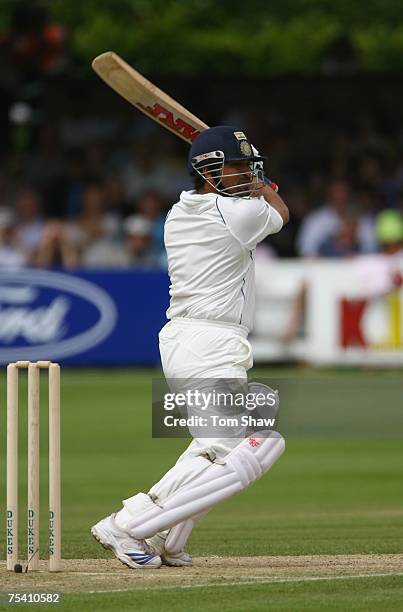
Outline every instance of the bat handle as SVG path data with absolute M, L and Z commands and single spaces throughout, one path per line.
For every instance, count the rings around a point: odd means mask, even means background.
M 277 193 L 279 189 L 279 186 L 273 181 L 267 177 L 264 177 L 264 183 L 272 189 Z

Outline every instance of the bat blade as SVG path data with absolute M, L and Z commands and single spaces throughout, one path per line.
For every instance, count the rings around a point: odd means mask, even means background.
M 154 85 L 128 64 L 114 52 L 106 52 L 96 57 L 92 63 L 93 69 L 108 85 L 129 102 L 152 119 L 190 144 L 200 133 L 209 127 L 172 98 Z

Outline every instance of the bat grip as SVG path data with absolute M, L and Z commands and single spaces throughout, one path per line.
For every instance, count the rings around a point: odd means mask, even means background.
M 264 183 L 272 189 L 277 193 L 279 189 L 279 186 L 273 181 L 267 177 L 265 175 L 264 179 Z

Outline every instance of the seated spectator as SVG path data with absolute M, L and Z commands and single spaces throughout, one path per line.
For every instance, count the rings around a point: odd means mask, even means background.
M 26 259 L 28 263 L 34 262 L 42 238 L 44 223 L 41 213 L 41 203 L 39 193 L 31 187 L 23 187 L 17 194 L 15 203 L 18 221 L 17 235 L 21 247 L 24 251 L 26 255 Z
M 346 216 L 341 221 L 338 230 L 334 236 L 329 236 L 321 244 L 318 251 L 319 256 L 328 257 L 350 257 L 358 254 L 359 250 L 357 235 L 357 218 L 352 216 Z
M 120 218 L 105 212 L 105 203 L 104 192 L 100 184 L 94 182 L 90 182 L 83 188 L 81 199 L 81 212 L 75 221 L 68 224 L 67 230 L 68 238 L 77 250 L 83 262 L 102 265 L 108 258 L 107 253 L 112 253 L 113 245 L 119 237 L 120 233 Z
M 378 189 L 374 189 L 365 183 L 357 187 L 354 192 L 354 201 L 358 208 L 360 215 L 359 224 L 357 229 L 358 241 L 360 245 L 360 252 L 363 254 L 368 254 L 376 252 L 378 248 L 375 227 L 375 221 L 376 215 L 382 207 L 383 198 Z
M 42 239 L 38 249 L 37 255 L 32 263 L 38 266 L 44 267 L 61 266 L 67 268 L 73 268 L 79 265 L 79 253 L 77 248 L 65 222 L 61 220 L 54 219 L 47 222 L 43 230 Z
M 105 214 L 105 205 L 104 194 L 101 185 L 96 182 L 89 182 L 83 189 L 81 196 L 81 209 L 74 225 L 77 233 L 77 241 L 85 245 L 98 239 L 110 231 L 107 218 Z
M 400 211 L 392 210 L 384 210 L 377 215 L 376 222 L 376 233 L 381 252 L 388 255 L 399 255 L 403 256 L 403 216 Z
M 342 180 L 333 180 L 328 184 L 326 202 L 323 206 L 312 212 L 307 216 L 303 222 L 297 238 L 297 246 L 300 255 L 307 256 L 318 256 L 320 245 L 331 236 L 336 234 L 338 230 L 340 222 L 340 216 L 345 213 L 349 205 L 351 196 L 348 184 Z
M 309 214 L 303 222 L 297 238 L 297 246 L 299 254 L 303 256 L 318 256 L 322 244 L 332 237 L 336 236 L 340 230 L 343 219 L 351 210 L 351 194 L 349 186 L 346 181 L 339 179 L 334 179 L 328 185 L 326 202 L 323 206 Z M 367 226 L 367 219 L 363 217 L 359 217 L 357 227 L 357 236 L 359 247 L 359 252 L 370 252 L 373 248 L 373 241 L 372 237 L 368 238 L 368 234 L 367 227 L 364 228 L 363 225 Z
M 159 259 L 155 257 L 152 251 L 152 224 L 149 219 L 141 215 L 132 215 L 127 218 L 124 224 L 124 228 L 125 238 L 124 243 L 104 239 L 98 240 L 85 250 L 82 257 L 82 264 L 87 267 L 97 267 L 110 268 L 134 266 L 139 265 L 143 266 L 156 265 L 160 263 Z
M 99 239 L 83 251 L 81 261 L 82 266 L 90 268 L 115 268 L 126 267 L 128 264 L 128 258 L 121 242 L 113 241 L 107 239 Z
M 24 266 L 26 262 L 25 254 L 19 243 L 16 230 L 15 218 L 11 210 L 6 208 L 0 208 L 0 268 L 12 268 Z
M 160 196 L 157 192 L 149 190 L 143 193 L 137 201 L 137 209 L 139 213 L 150 221 L 151 225 L 151 250 L 153 255 L 156 260 L 161 260 L 162 263 L 166 264 L 166 256 L 164 242 L 164 227 L 166 215 L 163 212 L 163 203 Z
M 150 220 L 141 215 L 132 215 L 125 220 L 124 227 L 126 238 L 125 242 L 127 258 L 128 263 L 132 265 L 153 265 L 157 263 L 155 258 L 152 253 L 151 249 L 152 237 L 152 224 Z
M 127 206 L 126 197 L 122 180 L 118 174 L 110 174 L 104 179 L 103 185 L 106 205 L 105 207 L 109 214 L 112 214 L 121 217 Z
M 94 246 L 98 241 L 102 241 L 118 232 L 115 223 L 109 224 L 104 211 L 104 203 L 102 187 L 97 182 L 89 182 L 83 188 L 80 201 L 81 211 L 77 219 L 71 222 L 55 219 L 48 222 L 45 226 L 42 239 L 36 260 L 36 264 L 42 266 L 60 265 L 69 268 L 78 266 L 85 255 L 85 251 Z

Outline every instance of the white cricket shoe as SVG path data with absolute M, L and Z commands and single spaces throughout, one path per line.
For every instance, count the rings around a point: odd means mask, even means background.
M 165 538 L 158 533 L 150 538 L 146 539 L 146 543 L 149 549 L 155 553 L 161 556 L 162 563 L 163 565 L 179 567 L 187 566 L 191 566 L 193 563 L 192 556 L 183 550 L 175 554 L 171 554 L 165 551 Z
M 183 550 L 178 553 L 174 555 L 175 554 L 170 554 L 166 552 L 163 553 L 161 557 L 162 563 L 164 565 L 170 566 L 181 567 L 189 566 L 193 565 L 193 560 L 191 555 Z
M 131 568 L 139 568 L 143 569 L 147 568 L 156 569 L 160 567 L 162 563 L 160 556 L 148 547 L 144 540 L 138 540 L 131 537 L 116 524 L 115 519 L 115 512 L 113 514 L 101 520 L 91 528 L 91 533 L 96 540 L 106 549 L 111 550 L 120 561 Z

